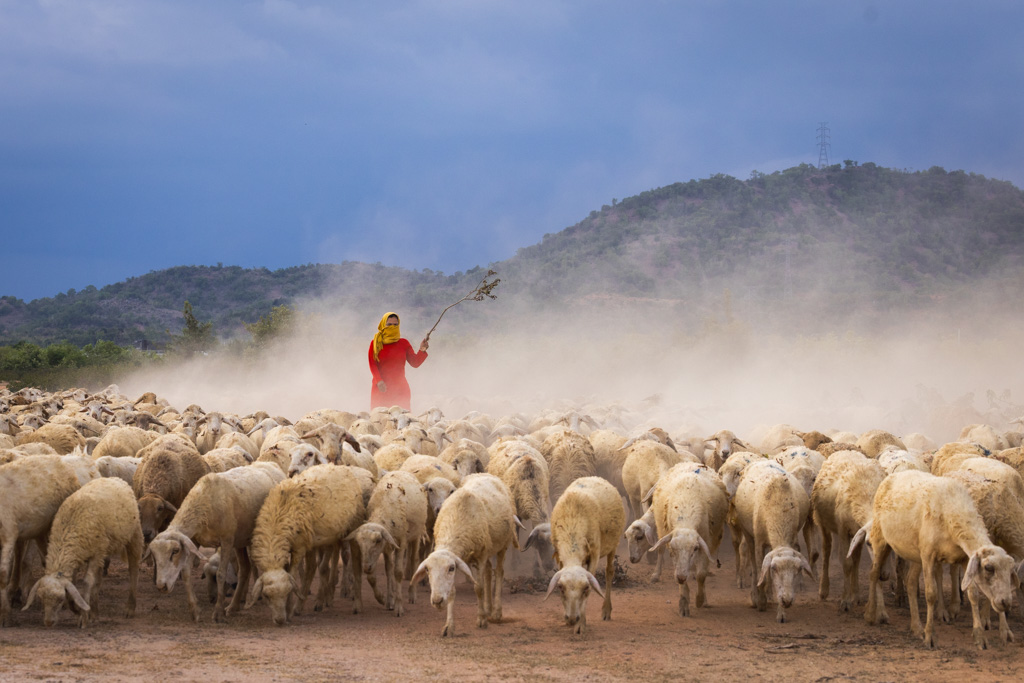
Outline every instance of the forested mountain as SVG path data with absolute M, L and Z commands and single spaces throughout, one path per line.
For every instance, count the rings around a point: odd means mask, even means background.
M 910 172 L 848 162 L 819 170 L 807 164 L 770 174 L 753 173 L 747 181 L 720 175 L 654 189 L 592 211 L 587 218 L 492 266 L 501 275 L 503 300 L 555 310 L 607 305 L 693 317 L 725 301 L 752 316 L 770 317 L 783 308 L 790 313 L 857 310 L 884 317 L 935 302 L 965 298 L 980 280 L 1008 297 L 1024 294 L 1024 193 L 1010 183 L 941 168 Z M 92 286 L 28 303 L 12 297 L 0 297 L 0 345 L 18 341 L 90 343 L 103 339 L 126 345 L 143 338 L 157 343 L 181 329 L 183 301 L 190 301 L 198 318 L 212 321 L 219 335 L 230 336 L 279 305 L 299 306 L 311 299 L 343 297 L 346 306 L 379 308 L 382 301 L 428 314 L 471 290 L 487 271 L 479 266 L 453 275 L 347 262 L 339 264 L 311 264 L 274 271 L 233 267 L 182 266 L 151 273 L 99 289 Z

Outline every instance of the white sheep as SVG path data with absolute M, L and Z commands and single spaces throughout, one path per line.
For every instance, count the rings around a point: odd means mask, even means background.
M 292 615 L 301 609 L 317 566 L 314 550 L 322 547 L 331 553 L 330 579 L 322 571 L 317 606 L 323 608 L 333 594 L 336 580 L 338 549 L 342 540 L 365 520 L 365 506 L 360 482 L 349 467 L 330 465 L 318 465 L 279 483 L 272 489 L 259 513 L 250 548 L 251 558 L 261 574 L 249 592 L 246 605 L 251 606 L 261 596 L 267 600 L 275 625 L 285 625 Z M 361 612 L 361 558 L 357 544 L 350 544 L 351 558 L 354 574 L 354 612 Z M 305 558 L 306 570 L 301 587 L 295 577 L 300 561 Z
M 400 617 L 404 611 L 404 599 L 402 583 L 410 565 L 414 568 L 419 564 L 418 552 L 421 540 L 426 534 L 428 503 L 424 487 L 411 473 L 399 471 L 385 474 L 377 484 L 369 502 L 367 520 L 345 539 L 359 544 L 363 563 L 363 572 L 370 581 L 376 600 Z M 384 556 L 386 590 L 382 595 L 375 581 L 375 564 L 380 555 Z M 408 587 L 410 603 L 414 601 L 415 587 L 412 581 Z
M 439 459 L 449 464 L 463 477 L 469 476 L 471 474 L 485 472 L 489 463 L 489 456 L 487 450 L 480 444 L 467 439 L 461 439 L 440 452 Z
M 712 557 L 716 555 L 723 536 L 729 505 L 728 494 L 719 476 L 710 468 L 682 462 L 669 470 L 654 488 L 651 508 L 654 512 L 660 538 L 649 552 L 655 552 L 666 545 L 674 562 L 676 578 L 679 588 L 678 612 L 683 617 L 690 615 L 690 596 L 689 579 L 695 578 L 697 583 L 695 604 L 698 608 L 706 606 L 705 583 Z
M 12 594 L 20 589 L 21 562 L 15 562 L 15 549 L 29 540 L 35 540 L 43 556 L 45 538 L 49 533 L 57 511 L 66 498 L 79 488 L 80 484 L 73 471 L 56 455 L 36 455 L 21 457 L 0 467 L 0 528 L 0 621 L 0 627 L 9 625 Z
M 1004 614 L 1012 602 L 1011 576 L 1014 570 L 1014 560 L 1001 548 L 992 544 L 983 520 L 965 486 L 954 479 L 911 470 L 890 475 L 880 485 L 874 497 L 872 521 L 857 533 L 851 546 L 851 553 L 867 536 L 874 551 L 865 619 L 870 624 L 889 622 L 880 585 L 882 567 L 891 551 L 908 562 L 906 584 L 911 616 L 911 632 L 922 637 L 927 648 L 935 648 L 934 617 L 941 577 L 941 562 L 968 562 L 961 585 L 972 603 L 974 642 L 981 649 L 987 648 L 978 603 L 978 592 L 983 593 L 1000 614 L 1000 639 L 1008 642 L 1013 636 L 1006 625 Z M 916 595 L 923 570 L 928 617 L 922 631 Z
M 234 468 L 247 466 L 254 461 L 255 457 L 241 445 L 237 444 L 230 447 L 218 447 L 202 455 L 202 457 L 209 467 L 211 472 L 223 472 Z M 240 434 L 235 431 L 230 434 Z
M 868 457 L 873 458 L 877 457 L 886 446 L 892 445 L 905 451 L 907 448 L 899 438 L 892 434 L 883 430 L 876 429 L 865 432 L 857 439 L 856 444 Z
M 431 479 L 440 476 L 450 480 L 456 487 L 460 486 L 463 479 L 453 467 L 436 456 L 414 455 L 403 462 L 399 470 L 412 473 L 421 483 L 425 483 Z
M 861 554 L 859 550 L 848 556 L 850 544 L 857 531 L 871 519 L 873 498 L 878 487 L 886 475 L 881 462 L 856 451 L 841 451 L 832 455 L 824 464 L 815 481 L 811 497 L 812 512 L 815 522 L 822 532 L 823 548 L 823 564 L 819 582 L 819 598 L 826 600 L 830 591 L 829 574 L 833 537 L 837 538 L 844 577 L 842 598 L 839 603 L 839 611 L 847 611 L 857 602 L 859 590 L 859 568 Z
M 22 611 L 27 610 L 38 596 L 44 607 L 44 626 L 54 626 L 61 608 L 67 602 L 73 603 L 79 615 L 79 626 L 85 628 L 92 616 L 98 614 L 99 591 L 105 560 L 115 556 L 123 557 L 129 565 L 129 591 L 125 617 L 133 617 L 135 612 L 138 570 L 143 544 L 139 513 L 131 486 L 118 478 L 101 478 L 89 482 L 66 498 L 55 515 L 50 535 L 46 558 L 45 574 L 32 587 Z M 84 572 L 84 590 L 80 593 L 72 582 Z
M 591 589 L 603 597 L 602 620 L 609 620 L 612 612 L 611 589 L 614 573 L 615 552 L 625 527 L 625 510 L 620 495 L 613 485 L 599 476 L 578 478 L 570 484 L 556 503 L 551 515 L 550 530 L 555 559 L 559 569 L 550 580 L 545 599 L 558 587 L 561 593 L 565 622 L 574 627 L 575 634 L 586 635 L 586 600 Z M 605 589 L 603 593 L 595 575 L 602 557 L 606 559 L 605 568 Z
M 813 577 L 813 572 L 806 558 L 795 549 L 798 535 L 808 515 L 810 501 L 799 480 L 775 462 L 767 460 L 750 464 L 746 469 L 733 499 L 737 521 L 751 554 L 751 568 L 757 578 L 751 590 L 751 603 L 763 612 L 767 606 L 766 584 L 771 583 L 777 603 L 777 619 L 780 623 L 786 620 L 785 610 L 793 603 L 794 584 L 801 570 Z
M 132 485 L 134 474 L 142 458 L 132 457 L 125 457 L 119 458 L 111 456 L 103 456 L 95 460 L 95 464 L 99 472 L 102 477 L 116 477 L 121 479 L 130 485 Z
M 546 438 L 539 450 L 549 465 L 550 489 L 550 499 L 557 499 L 569 484 L 577 478 L 597 475 L 594 447 L 586 437 L 570 430 L 559 429 Z
M 517 547 L 516 530 L 518 524 L 509 490 L 500 479 L 489 473 L 471 474 L 445 502 L 438 515 L 434 529 L 434 550 L 421 563 L 410 581 L 415 583 L 427 575 L 431 589 L 431 604 L 438 609 L 447 608 L 447 614 L 442 637 L 454 636 L 454 616 L 455 582 L 457 569 L 473 580 L 478 604 L 477 626 L 486 629 L 489 620 L 500 621 L 502 614 L 501 603 L 504 557 L 510 544 Z M 492 575 L 491 558 L 495 558 Z
M 897 446 L 884 448 L 878 456 L 877 461 L 887 475 L 900 471 L 911 469 L 926 472 L 930 472 L 930 468 L 921 455 L 897 448 Z
M 225 622 L 227 615 L 238 609 L 248 583 L 250 564 L 247 550 L 259 512 L 270 490 L 285 477 L 270 464 L 236 468 L 223 472 L 207 474 L 190 490 L 168 526 L 150 542 L 146 555 L 152 555 L 156 568 L 156 587 L 162 592 L 170 592 L 179 576 L 184 572 L 185 591 L 191 618 L 199 621 L 198 605 L 192 587 L 191 558 L 207 559 L 198 552 L 198 545 L 218 548 L 222 563 L 237 558 L 239 585 L 230 605 L 225 608 L 224 572 L 218 579 L 218 591 L 213 618 L 215 622 Z
M 750 451 L 751 447 L 739 439 L 731 430 L 721 430 L 704 440 L 705 449 L 711 449 L 710 455 L 705 451 L 704 463 L 713 470 L 717 471 L 733 452 L 744 451 Z
M 685 461 L 703 464 L 697 457 L 687 452 L 679 453 L 666 445 L 654 440 L 639 440 L 626 449 L 627 455 L 622 468 L 622 479 L 632 514 L 638 518 L 648 508 L 642 501 L 652 489 L 663 474 L 677 464 Z

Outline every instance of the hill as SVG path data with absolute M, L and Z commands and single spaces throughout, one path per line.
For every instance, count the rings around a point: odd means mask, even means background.
M 505 305 L 554 311 L 615 308 L 643 316 L 667 314 L 695 322 L 726 304 L 747 317 L 769 320 L 783 312 L 838 321 L 855 311 L 881 321 L 938 302 L 955 302 L 974 296 L 982 281 L 999 297 L 1024 294 L 1024 192 L 1009 183 L 966 172 L 938 169 L 910 172 L 848 161 L 819 170 L 807 164 L 770 174 L 753 173 L 746 181 L 723 175 L 654 189 L 595 210 L 580 222 L 519 251 L 510 259 L 490 265 L 500 273 Z M 484 274 L 481 267 L 451 275 L 351 262 L 336 264 L 311 264 L 273 271 L 262 268 L 184 266 L 153 272 L 99 289 L 91 287 L 29 302 L 11 297 L 0 298 L 0 345 L 24 340 L 42 344 L 65 340 L 81 345 L 103 339 L 127 345 L 143 338 L 158 343 L 182 327 L 182 303 L 189 299 L 198 318 L 212 321 L 218 334 L 230 337 L 277 305 L 299 305 L 312 300 L 340 300 L 347 308 L 377 310 L 383 301 L 424 318 L 472 288 Z

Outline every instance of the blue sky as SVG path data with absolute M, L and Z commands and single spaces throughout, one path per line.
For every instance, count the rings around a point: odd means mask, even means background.
M 356 260 L 453 272 L 503 259 L 612 201 L 660 186 L 723 172 L 741 178 L 817 161 L 816 128 L 829 122 L 832 162 L 848 159 L 907 169 L 962 169 L 1024 186 L 1024 2 L 717 1 L 561 2 L 554 0 L 463 0 L 342 2 L 195 0 L 0 0 L 0 293 L 29 300 L 179 265 L 220 264 L 273 269 L 306 263 Z

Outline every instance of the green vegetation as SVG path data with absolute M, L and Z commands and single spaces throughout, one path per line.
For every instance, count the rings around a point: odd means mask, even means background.
M 13 391 L 29 385 L 53 391 L 71 386 L 101 386 L 114 382 L 118 376 L 149 363 L 161 362 L 155 354 L 147 354 L 132 348 L 125 348 L 108 341 L 101 341 L 79 348 L 68 342 L 64 341 L 43 347 L 29 342 L 22 342 L 9 346 L 0 346 L 0 380 L 6 381 Z
M 826 301 L 836 311 L 859 309 L 883 316 L 960 296 L 979 278 L 997 281 L 1010 298 L 1024 293 L 1020 275 L 1024 251 L 1024 193 L 1010 183 L 937 167 L 913 172 L 848 160 L 821 170 L 806 164 L 770 174 L 755 172 L 745 181 L 723 174 L 654 189 L 602 206 L 582 221 L 521 250 L 509 260 L 489 265 L 502 276 L 503 304 L 555 311 L 589 305 L 588 301 L 651 301 L 671 302 L 694 323 L 712 314 L 729 288 L 737 314 L 769 316 L 781 307 L 791 311 Z M 443 307 L 477 284 L 487 269 L 478 267 L 451 275 L 351 262 L 336 264 L 309 264 L 273 271 L 262 268 L 181 266 L 151 273 L 99 289 L 92 286 L 29 302 L 8 296 L 0 298 L 0 344 L 93 344 L 102 339 L 127 347 L 143 341 L 193 354 L 213 342 L 182 318 L 181 302 L 187 301 L 192 319 L 221 339 L 239 339 L 247 330 L 257 348 L 293 323 L 281 309 L 295 310 L 297 300 L 336 300 L 346 310 L 377 310 L 383 305 L 403 308 L 405 320 L 432 320 Z M 466 321 L 487 317 L 489 325 L 501 325 L 496 306 L 464 313 Z

